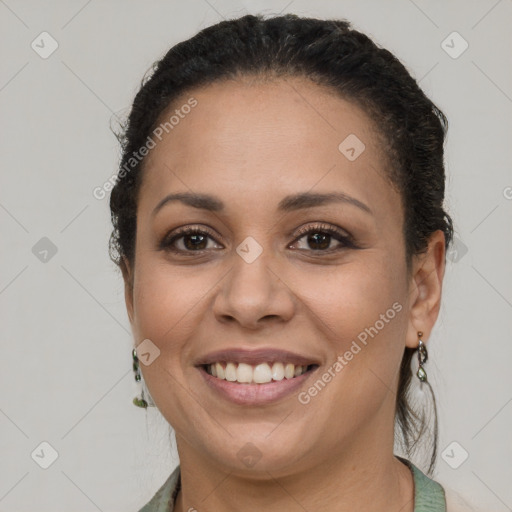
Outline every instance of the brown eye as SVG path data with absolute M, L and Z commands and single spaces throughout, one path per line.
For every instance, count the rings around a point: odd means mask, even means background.
M 314 250 L 324 249 L 328 249 L 332 240 L 333 236 L 330 234 L 326 233 L 314 232 L 316 233 L 311 232 L 310 234 L 306 235 L 308 244 L 313 244 L 309 246 Z
M 356 247 L 350 236 L 347 235 L 336 228 L 326 225 L 316 225 L 304 228 L 299 232 L 295 243 L 301 239 L 306 237 L 306 248 L 301 250 L 308 250 L 316 252 L 332 252 L 346 248 L 354 248 Z M 339 242 L 338 247 L 330 247 L 333 239 Z
M 167 250 L 177 253 L 190 253 L 199 252 L 199 253 L 208 249 L 208 239 L 213 239 L 213 235 L 210 231 L 203 228 L 186 227 L 178 230 L 171 235 L 164 238 L 159 247 L 160 249 Z
M 328 225 L 321 224 L 307 227 L 300 230 L 296 237 L 294 244 L 304 238 L 306 239 L 305 248 L 299 248 L 299 250 L 321 253 L 329 253 L 348 248 L 357 248 L 351 237 L 340 230 Z M 159 246 L 161 250 L 169 251 L 178 254 L 191 255 L 194 253 L 202 253 L 216 246 L 208 246 L 208 242 L 211 240 L 216 243 L 215 237 L 212 231 L 205 228 L 193 227 L 181 228 L 167 236 L 163 239 Z M 333 240 L 338 241 L 338 246 L 332 247 Z

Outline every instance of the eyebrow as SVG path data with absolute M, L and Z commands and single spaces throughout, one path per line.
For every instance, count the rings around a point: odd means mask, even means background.
M 284 213 L 329 204 L 335 202 L 340 202 L 353 205 L 366 212 L 373 215 L 372 210 L 364 203 L 353 197 L 341 192 L 323 193 L 318 193 L 305 192 L 287 196 L 279 202 L 277 210 Z M 167 204 L 178 201 L 194 208 L 215 212 L 222 212 L 225 207 L 224 203 L 218 198 L 209 194 L 191 193 L 177 193 L 168 195 L 161 200 L 154 209 L 151 215 L 153 217 Z

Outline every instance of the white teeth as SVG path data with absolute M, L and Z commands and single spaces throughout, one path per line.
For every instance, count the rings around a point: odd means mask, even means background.
M 286 364 L 286 365 L 284 368 L 284 375 L 286 379 L 289 379 L 294 377 L 294 373 L 295 367 L 293 364 Z
M 225 372 L 223 366 L 219 363 L 214 363 L 216 364 L 209 365 L 209 368 L 215 367 L 216 376 L 221 379 L 225 379 Z M 211 372 L 212 374 L 213 376 L 213 372 Z
M 276 381 L 281 381 L 284 377 L 284 367 L 282 363 L 274 363 L 272 367 L 272 379 Z
M 241 383 L 249 383 L 252 381 L 253 375 L 253 371 L 251 366 L 247 364 L 243 363 L 239 363 L 236 372 L 237 381 Z
M 207 365 L 207 372 L 211 375 L 220 379 L 232 382 L 265 384 L 274 381 L 280 381 L 285 378 L 290 379 L 301 375 L 306 372 L 308 367 L 303 365 L 296 365 L 289 363 L 276 362 L 272 364 L 266 363 L 262 363 L 254 366 L 244 363 L 239 363 L 229 362 L 226 364 L 219 362 Z
M 237 380 L 236 367 L 234 363 L 230 362 L 228 362 L 226 366 L 225 373 L 225 379 L 229 381 L 233 382 Z
M 255 383 L 266 383 L 271 382 L 272 378 L 272 374 L 270 366 L 266 363 L 263 363 L 256 366 L 253 371 L 253 379 Z

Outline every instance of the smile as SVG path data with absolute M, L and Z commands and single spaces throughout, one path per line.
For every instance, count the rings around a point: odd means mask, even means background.
M 217 362 L 210 364 L 204 365 L 205 371 L 210 375 L 219 379 L 242 384 L 266 384 L 275 381 L 281 381 L 284 379 L 292 379 L 300 376 L 318 365 L 296 365 L 292 363 L 277 362 L 252 365 L 246 363 L 226 362 Z
M 253 366 L 246 363 L 221 362 L 202 365 L 197 367 L 207 386 L 214 396 L 240 406 L 263 406 L 277 402 L 299 392 L 304 387 L 306 382 L 315 374 L 319 366 L 315 364 L 305 366 L 288 363 L 261 363 Z

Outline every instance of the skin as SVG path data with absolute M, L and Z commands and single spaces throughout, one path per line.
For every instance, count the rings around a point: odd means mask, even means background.
M 171 112 L 193 95 L 199 103 L 148 155 L 138 202 L 135 263 L 124 260 L 125 299 L 136 345 L 148 337 L 161 352 L 150 366 L 140 365 L 144 379 L 159 410 L 175 430 L 182 474 L 182 486 L 175 510 L 221 511 L 351 511 L 356 510 L 413 512 L 413 480 L 409 469 L 393 455 L 394 412 L 399 368 L 405 346 L 418 347 L 418 330 L 426 343 L 439 313 L 445 257 L 445 241 L 441 230 L 432 234 L 426 254 L 414 257 L 411 275 L 407 274 L 403 233 L 403 208 L 400 196 L 385 176 L 386 157 L 373 123 L 359 107 L 302 78 L 288 78 L 266 83 L 246 80 L 218 83 L 190 91 L 172 106 Z M 306 406 L 298 401 L 296 392 L 275 404 L 257 407 L 235 405 L 211 391 L 193 364 L 197 357 L 218 349 L 277 347 L 307 355 L 322 362 L 316 375 L 321 376 L 366 328 L 373 325 L 397 301 L 403 308 Z M 282 214 L 276 213 L 277 203 L 290 193 L 342 191 L 369 206 L 372 215 L 348 203 L 334 203 Z M 186 225 L 211 228 L 215 234 L 200 256 L 186 236 L 173 244 L 189 254 L 181 256 L 158 248 L 159 242 L 175 228 Z M 326 254 L 305 237 L 295 238 L 298 227 L 322 222 L 353 235 L 357 250 L 331 237 L 329 249 L 341 248 Z M 160 200 L 169 193 L 193 191 L 215 195 L 225 203 L 225 212 L 208 212 L 173 201 L 152 217 L 151 213 Z M 349 161 L 337 147 L 352 132 L 367 146 L 355 161 Z M 249 265 L 235 250 L 248 235 L 261 245 L 263 253 Z M 249 441 L 261 452 L 260 461 L 248 468 L 236 454 Z

